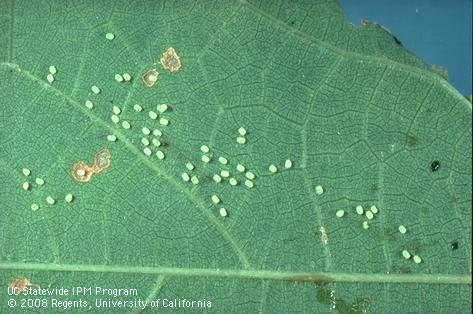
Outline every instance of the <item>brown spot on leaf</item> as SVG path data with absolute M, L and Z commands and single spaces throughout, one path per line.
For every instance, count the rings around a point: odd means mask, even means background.
M 18 294 L 26 290 L 26 289 L 30 284 L 29 280 L 27 278 L 23 277 L 24 278 L 13 278 L 8 287 L 13 289 L 15 290 L 15 294 Z
M 95 154 L 94 160 L 94 164 L 93 169 L 94 169 L 94 173 L 98 173 L 106 169 L 110 166 L 111 162 L 111 155 L 108 149 L 102 149 Z
M 155 70 L 157 69 L 150 69 L 144 73 L 141 78 L 143 82 L 146 87 L 150 87 L 154 86 L 158 79 L 159 75 L 159 73 Z
M 71 173 L 72 177 L 78 182 L 81 183 L 85 183 L 90 181 L 94 172 L 93 168 L 88 166 L 85 162 L 81 161 L 79 161 L 72 166 Z
M 108 149 L 101 149 L 95 154 L 93 163 L 94 163 L 92 167 L 87 165 L 84 161 L 80 161 L 74 164 L 71 170 L 71 174 L 76 181 L 80 183 L 85 183 L 90 181 L 93 175 L 102 171 L 106 169 L 110 166 L 111 162 L 111 155 Z
M 180 69 L 181 65 L 180 59 L 173 47 L 170 47 L 163 53 L 160 62 L 162 64 L 163 68 L 167 70 L 167 71 L 174 72 Z
M 308 281 L 317 282 L 321 284 L 325 284 L 324 283 L 333 281 L 333 279 L 331 277 L 323 275 L 309 274 L 302 274 L 300 275 L 295 275 L 291 276 L 291 279 L 297 281 Z

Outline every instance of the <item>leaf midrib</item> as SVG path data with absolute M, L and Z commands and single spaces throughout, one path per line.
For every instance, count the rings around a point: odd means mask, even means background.
M 65 272 L 112 273 L 143 274 L 150 274 L 183 277 L 216 277 L 221 278 L 244 279 L 319 282 L 327 283 L 332 282 L 373 283 L 408 284 L 446 284 L 471 285 L 472 281 L 471 274 L 397 274 L 375 273 L 354 273 L 332 272 L 299 272 L 264 270 L 241 270 L 221 269 L 199 268 L 189 268 L 150 266 L 92 265 L 94 264 L 63 264 L 41 263 L 20 263 L 12 262 L 10 263 L 0 263 L 0 270 L 44 271 Z
M 41 83 L 43 87 L 50 88 L 57 94 L 63 97 L 94 121 L 117 135 L 117 136 L 128 148 L 131 151 L 149 167 L 179 190 L 183 191 L 186 195 L 203 213 L 216 227 L 222 235 L 232 246 L 245 268 L 251 268 L 248 260 L 236 241 L 225 228 L 205 206 L 201 200 L 190 191 L 184 188 L 180 183 L 163 171 L 150 160 L 144 158 L 139 150 L 118 130 L 113 129 L 99 117 L 89 112 L 75 100 L 66 95 L 56 88 L 46 83 L 26 70 L 20 70 L 20 66 L 12 63 L 2 62 L 0 65 L 9 67 L 18 70 L 34 81 Z M 437 82 L 443 87 L 462 100 L 465 100 L 448 82 L 438 75 L 432 72 L 410 65 L 403 64 L 395 61 L 381 58 L 371 55 L 367 56 L 344 50 L 322 40 L 315 38 L 308 34 L 293 28 L 285 23 L 266 13 L 252 4 L 241 0 L 244 6 L 251 8 L 263 17 L 281 26 L 285 31 L 306 41 L 311 42 L 348 59 L 365 60 L 370 63 L 383 64 L 403 70 Z M 469 110 L 471 110 L 471 103 L 465 101 Z

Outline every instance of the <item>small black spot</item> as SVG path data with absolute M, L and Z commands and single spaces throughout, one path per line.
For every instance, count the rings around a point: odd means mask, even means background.
M 459 245 L 458 241 L 455 241 L 451 243 L 451 249 L 453 250 L 457 250 L 459 246 Z
M 296 25 L 295 24 L 295 21 L 291 21 L 290 24 L 292 26 Z
M 431 163 L 431 168 L 432 172 L 435 172 L 439 170 L 440 166 L 440 162 L 436 160 Z
M 393 36 L 393 38 L 396 43 L 397 44 L 401 46 L 402 46 L 402 42 L 395 36 Z

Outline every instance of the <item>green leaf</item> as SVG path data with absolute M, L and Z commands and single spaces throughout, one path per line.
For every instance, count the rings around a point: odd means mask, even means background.
M 138 312 L 127 303 L 119 307 L 94 309 L 96 300 L 148 301 L 148 311 L 153 300 L 176 299 L 210 301 L 212 312 L 336 312 L 340 313 L 469 312 L 471 307 L 471 103 L 448 84 L 438 71 L 406 50 L 390 32 L 373 22 L 357 27 L 346 22 L 338 4 L 332 1 L 169 2 L 151 1 L 11 1 L 0 1 L 0 157 L 0 284 L 6 288 L 14 278 L 27 278 L 33 288 L 92 287 L 91 295 L 9 296 L 6 289 L 0 289 L 0 313 L 12 312 L 6 300 L 13 299 L 19 310 L 23 299 L 32 298 L 48 303 L 38 311 L 58 312 L 68 306 L 78 313 L 90 307 L 99 312 Z M 71 167 L 80 160 L 91 167 L 95 153 L 105 148 L 111 152 L 111 166 L 94 174 L 88 183 L 77 183 L 71 174 Z M 170 46 L 178 53 L 183 67 L 174 72 L 165 71 L 159 61 Z M 96 295 L 95 287 L 137 289 L 137 296 Z M 356 214 L 357 205 L 380 208 L 365 231 L 362 226 L 367 217 Z M 162 131 L 159 149 L 150 144 L 151 156 L 144 155 L 143 136 L 152 142 L 154 128 Z M 146 87 L 140 77 L 153 68 L 160 73 L 154 86 Z M 235 168 L 240 164 L 255 175 L 251 189 L 244 174 Z M 421 256 L 421 264 L 403 258 L 402 250 Z M 209 146 L 209 163 L 202 162 L 201 145 Z M 50 84 L 47 78 L 50 65 L 58 70 Z M 113 106 L 119 107 L 119 123 L 112 122 Z M 221 183 L 213 180 L 223 170 L 230 171 L 230 177 L 220 176 Z M 168 104 L 169 109 L 159 114 L 159 104 Z M 150 119 L 149 111 L 158 112 L 158 119 Z M 335 214 L 342 208 L 346 214 L 339 219 Z M 162 117 L 169 120 L 169 126 L 159 124 Z M 35 177 L 44 179 L 44 185 L 35 184 Z M 158 149 L 164 153 L 162 161 L 155 155 Z M 23 167 L 32 171 L 28 177 L 22 173 Z M 50 205 L 45 201 L 49 195 L 56 201 Z M 404 235 L 398 231 L 399 225 L 407 227 Z M 143 127 L 149 127 L 151 134 L 143 135 Z M 219 215 L 223 206 L 229 216 Z M 54 299 L 76 303 L 54 303 Z M 179 311 L 190 311 L 180 303 Z M 121 127 L 125 119 L 131 128 Z M 64 201 L 70 192 L 73 201 Z M 133 109 L 138 103 L 144 110 Z

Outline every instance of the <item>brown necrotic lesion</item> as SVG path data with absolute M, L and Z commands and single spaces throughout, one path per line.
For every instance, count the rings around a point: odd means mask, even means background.
M 81 161 L 75 163 L 72 168 L 71 170 L 71 174 L 76 181 L 82 183 L 89 182 L 91 179 L 94 172 L 93 168 L 88 166 L 85 162 Z
M 110 152 L 106 149 L 101 150 L 95 154 L 94 161 L 94 173 L 98 173 L 106 169 L 110 166 L 111 160 L 111 156 Z
M 21 277 L 23 278 L 12 278 L 12 279 L 8 286 L 9 288 L 14 289 L 14 293 L 17 294 L 18 294 L 24 291 L 30 286 L 35 288 L 39 288 L 39 285 L 33 284 L 25 277 Z
M 75 181 L 80 183 L 84 183 L 89 182 L 92 178 L 94 174 L 99 173 L 109 167 L 111 163 L 111 156 L 110 152 L 106 149 L 102 149 L 96 153 L 94 157 L 94 162 L 93 166 L 87 165 L 84 161 L 80 161 L 74 164 L 71 169 L 71 174 Z
M 147 70 L 144 74 L 143 74 L 141 78 L 143 82 L 146 87 L 151 87 L 157 82 L 159 75 L 155 68 Z
M 179 70 L 181 66 L 181 62 L 179 57 L 174 49 L 175 48 L 170 47 L 163 53 L 160 62 L 162 64 L 163 68 L 167 70 L 167 71 L 174 72 Z

